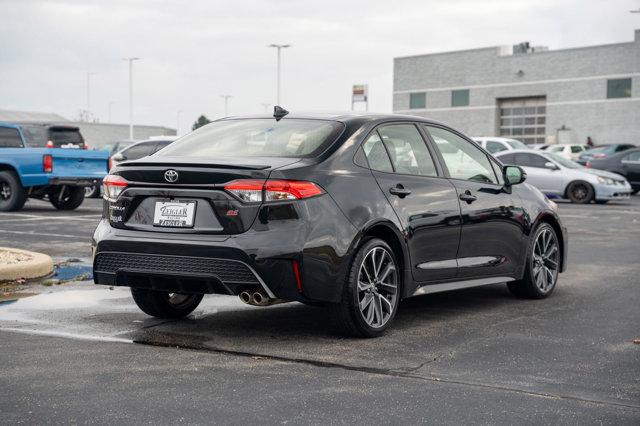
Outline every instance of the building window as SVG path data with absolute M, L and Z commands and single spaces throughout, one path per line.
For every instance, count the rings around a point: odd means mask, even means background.
M 546 130 L 545 126 L 546 120 L 546 98 L 542 97 L 533 97 L 531 98 L 505 99 L 499 101 L 499 135 L 505 137 L 509 137 L 523 142 L 527 144 L 538 143 L 544 143 L 546 138 L 545 134 Z
M 607 98 L 627 98 L 631 97 L 632 86 L 632 82 L 631 78 L 625 78 L 623 79 L 613 79 L 607 80 Z
M 410 93 L 410 109 L 421 109 L 426 108 L 426 93 L 424 92 L 419 92 L 417 93 Z
M 468 88 L 463 90 L 453 90 L 451 98 L 451 106 L 454 107 L 469 106 L 469 92 Z

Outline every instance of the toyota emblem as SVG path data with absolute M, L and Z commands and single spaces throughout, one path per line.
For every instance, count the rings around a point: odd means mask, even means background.
M 171 183 L 175 183 L 178 179 L 178 172 L 172 169 L 169 169 L 164 173 L 164 177 L 167 182 Z

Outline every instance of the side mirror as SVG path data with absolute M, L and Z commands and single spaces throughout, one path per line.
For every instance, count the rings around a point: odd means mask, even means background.
M 112 160 L 117 161 L 122 161 L 126 160 L 126 156 L 125 156 L 121 153 L 117 153 L 112 156 Z
M 552 170 L 558 170 L 558 166 L 552 162 L 549 161 L 544 164 L 545 168 Z
M 504 179 L 507 186 L 517 185 L 525 181 L 527 176 L 525 171 L 519 166 L 508 165 L 503 168 Z

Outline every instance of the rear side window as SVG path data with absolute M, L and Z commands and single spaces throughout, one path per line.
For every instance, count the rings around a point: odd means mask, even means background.
M 53 127 L 49 129 L 49 138 L 53 143 L 54 147 L 58 148 L 63 146 L 70 145 L 80 147 L 84 145 L 84 141 L 81 134 L 78 129 L 70 128 L 61 128 Z
M 393 172 L 393 168 L 385 147 L 382 142 L 382 141 L 377 132 L 373 132 L 364 143 L 362 147 L 368 162 L 371 169 L 384 172 Z
M 624 161 L 629 161 L 640 162 L 640 151 L 636 151 L 628 155 L 623 158 Z
M 156 145 L 155 141 L 153 143 L 141 143 L 124 150 L 122 153 L 126 160 L 133 160 L 145 157 L 153 153 Z
M 17 129 L 13 128 L 0 127 L 0 148 L 20 148 L 23 146 L 21 137 Z
M 38 125 L 24 125 L 21 126 L 23 134 L 27 147 L 45 147 L 47 143 L 48 139 L 48 132 L 46 126 Z
M 279 121 L 271 119 L 236 119 L 217 121 L 202 127 L 178 140 L 159 152 L 158 156 L 214 157 L 221 156 L 258 156 L 309 157 L 317 155 L 335 141 L 344 128 L 343 124 L 335 121 L 303 119 L 289 119 L 285 118 Z
M 515 154 L 503 154 L 505 155 L 501 155 L 498 157 L 500 161 L 504 164 L 508 164 L 511 165 L 515 164 Z
M 545 164 L 549 161 L 541 156 L 535 154 L 523 153 L 517 153 L 515 156 L 515 164 L 521 166 L 528 167 L 545 168 Z
M 153 151 L 154 153 L 164 148 L 170 144 L 172 142 L 168 141 L 161 141 L 159 142 L 158 142 L 154 150 Z
M 378 131 L 389 154 L 396 173 L 426 176 L 437 176 L 435 165 L 424 141 L 414 124 L 398 124 L 380 127 Z

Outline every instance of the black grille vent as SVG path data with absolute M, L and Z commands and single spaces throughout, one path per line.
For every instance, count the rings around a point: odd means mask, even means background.
M 224 283 L 236 283 L 259 284 L 257 278 L 245 264 L 235 261 L 213 258 L 158 255 L 123 253 L 98 253 L 95 262 L 95 272 L 114 273 L 120 270 L 155 273 L 162 272 L 187 275 L 192 274 L 215 276 Z

